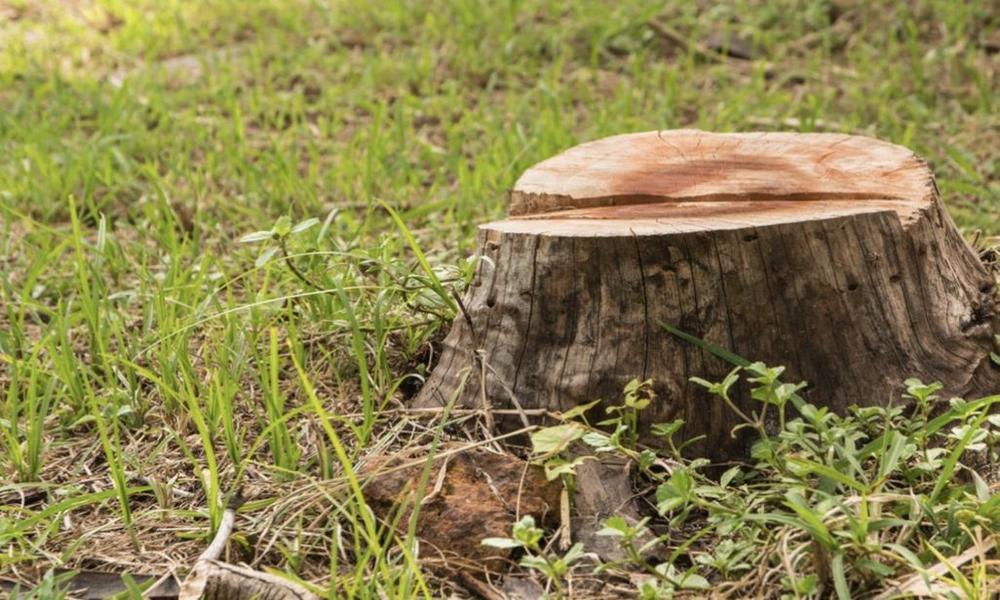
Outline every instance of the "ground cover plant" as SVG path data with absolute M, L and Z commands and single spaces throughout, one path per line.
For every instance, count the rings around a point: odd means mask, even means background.
M 506 190 L 526 167 L 580 141 L 627 131 L 690 126 L 713 130 L 836 131 L 871 135 L 906 145 L 929 160 L 952 216 L 988 263 L 998 261 L 1000 129 L 995 104 L 999 17 L 989 2 L 617 2 L 329 2 L 255 0 L 203 2 L 0 0 L 0 578 L 39 598 L 60 597 L 68 579 L 54 568 L 155 574 L 189 567 L 214 534 L 238 489 L 244 497 L 228 557 L 296 579 L 331 597 L 432 597 L 478 593 L 449 574 L 447 561 L 417 542 L 413 520 L 395 528 L 373 513 L 361 493 L 365 467 L 379 458 L 452 443 L 483 444 L 474 414 L 416 414 L 403 408 L 435 360 L 440 333 L 461 311 L 458 301 L 476 266 L 475 224 L 503 215 Z M 985 598 L 997 592 L 997 421 L 987 410 L 998 398 L 942 398 L 931 382 L 912 380 L 889 407 L 836 416 L 807 404 L 808 389 L 782 381 L 780 368 L 729 357 L 737 368 L 725 382 L 703 382 L 723 401 L 736 379 L 759 390 L 760 409 L 783 414 L 779 427 L 761 430 L 756 415 L 745 415 L 759 440 L 751 460 L 720 469 L 677 455 L 674 426 L 664 424 L 660 452 L 638 445 L 629 426 L 647 398 L 643 381 L 623 391 L 619 412 L 558 415 L 526 440 L 490 442 L 545 465 L 556 480 L 571 483 L 573 466 L 564 439 L 634 462 L 636 488 L 650 509 L 645 523 L 611 518 L 603 533 L 620 541 L 626 559 L 597 566 L 590 557 L 560 545 L 554 530 L 526 520 L 490 543 L 516 549 L 511 567 L 552 596 L 859 596 L 891 589 Z M 435 486 L 428 468 L 422 489 Z

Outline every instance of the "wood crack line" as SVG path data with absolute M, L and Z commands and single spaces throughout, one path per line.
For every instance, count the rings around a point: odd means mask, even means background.
M 794 282 L 790 282 L 785 291 L 781 296 L 786 308 L 786 314 L 793 324 L 794 330 L 807 337 L 811 337 L 811 333 L 806 331 L 801 317 L 795 309 L 803 304 L 803 300 L 798 292 L 798 288 Z M 776 242 L 781 248 L 781 254 L 787 262 L 791 256 L 784 231 L 784 227 L 776 231 Z M 795 357 L 796 367 L 796 371 L 801 379 L 803 373 L 805 373 L 803 359 L 800 353 L 798 344 L 789 344 Z M 789 310 L 787 305 L 788 293 L 789 290 L 791 292 L 793 309 Z M 789 263 L 789 269 L 793 267 Z
M 639 270 L 642 295 L 644 322 L 644 346 L 643 359 L 642 380 L 646 379 L 648 371 L 650 331 L 649 314 L 646 279 L 638 238 L 633 230 L 632 233 Z
M 511 391 L 516 397 L 519 375 L 524 357 L 530 337 L 531 327 L 533 316 L 536 293 L 536 272 L 539 241 L 539 237 L 536 236 L 533 241 L 532 257 L 531 262 L 531 278 L 528 316 L 522 341 L 521 348 L 520 348 L 511 387 Z
M 553 389 L 557 406 L 560 411 L 565 410 L 563 406 L 564 395 L 560 394 L 560 389 L 565 389 L 564 378 L 571 348 L 567 347 L 563 349 L 562 362 L 558 376 L 555 380 L 557 387 Z M 570 238 L 570 273 L 577 273 L 576 245 L 577 238 Z M 577 301 L 570 304 L 572 310 L 567 310 L 566 326 L 569 327 L 577 322 L 579 311 Z M 574 330 L 574 339 L 576 332 L 575 327 Z
M 729 350 L 737 354 L 739 350 L 736 344 L 736 339 L 733 333 L 731 307 L 728 301 L 725 283 L 725 276 L 722 265 L 717 238 L 713 238 L 712 243 L 716 258 L 718 273 L 719 286 L 721 290 L 723 303 L 725 307 L 726 322 L 729 339 Z

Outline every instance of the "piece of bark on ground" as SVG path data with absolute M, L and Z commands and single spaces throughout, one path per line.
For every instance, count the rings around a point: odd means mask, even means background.
M 542 526 L 558 524 L 560 481 L 546 481 L 543 471 L 510 454 L 493 452 L 481 447 L 450 454 L 458 445 L 444 445 L 437 453 L 448 455 L 434 459 L 419 512 L 416 533 L 425 545 L 432 547 L 454 566 L 463 564 L 502 570 L 511 550 L 482 546 L 481 541 L 488 537 L 510 537 L 513 524 L 522 516 L 531 515 Z M 413 496 L 418 487 L 424 466 L 416 453 L 402 456 L 396 455 L 371 461 L 364 471 L 368 478 L 364 490 L 366 499 L 381 519 L 391 520 L 402 502 L 406 502 L 406 510 L 398 522 L 401 531 L 406 531 L 413 508 Z M 406 463 L 417 463 L 403 468 L 397 468 Z M 424 557 L 434 556 L 426 551 Z
M 583 544 L 586 551 L 595 553 L 604 561 L 616 561 L 625 559 L 626 555 L 620 544 L 618 536 L 603 536 L 598 534 L 607 519 L 613 516 L 620 516 L 633 526 L 641 520 L 642 516 L 632 490 L 630 471 L 631 462 L 621 457 L 605 456 L 598 459 L 585 461 L 576 467 L 575 492 L 573 498 L 573 512 L 572 527 L 574 540 Z M 642 547 L 654 537 L 650 532 L 636 540 L 637 547 Z
M 209 546 L 198 558 L 194 567 L 183 582 L 177 600 L 251 600 L 265 598 L 269 600 L 319 600 L 317 596 L 299 584 L 272 574 L 260 572 L 249 568 L 233 565 L 217 560 L 222 554 L 228 539 L 234 528 L 236 510 L 244 501 L 238 492 L 226 509 L 215 536 Z
M 210 559 L 199 559 L 183 584 L 178 600 L 249 600 L 263 598 L 270 600 L 318 600 L 317 596 L 294 582 L 271 574 Z

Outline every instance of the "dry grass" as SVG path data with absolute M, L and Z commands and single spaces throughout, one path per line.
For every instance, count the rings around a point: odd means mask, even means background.
M 484 440 L 473 414 L 445 427 L 424 415 L 398 411 L 435 359 L 440 330 L 455 313 L 434 289 L 461 292 L 471 272 L 475 224 L 503 214 L 505 190 L 525 167 L 579 141 L 624 131 L 671 127 L 858 132 L 906 144 L 930 160 L 952 213 L 964 231 L 1000 235 L 999 130 L 995 107 L 997 55 L 987 36 L 999 25 L 988 4 L 932 0 L 876 6 L 847 2 L 626 3 L 616 7 L 570 3 L 369 3 L 257 0 L 196 3 L 0 0 L 0 431 L 0 579 L 31 584 L 50 567 L 160 573 L 188 568 L 213 534 L 227 496 L 241 488 L 249 500 L 240 512 L 228 559 L 291 573 L 332 593 L 361 597 L 469 593 L 459 584 L 413 565 L 414 539 L 380 528 L 377 551 L 364 530 L 365 501 L 350 494 L 351 477 L 369 461 L 433 440 Z M 323 289 L 309 289 L 278 256 L 255 266 L 261 247 L 236 241 L 286 215 L 325 221 L 290 240 L 295 266 Z M 627 572 L 595 582 L 581 572 L 570 589 L 599 597 L 632 589 Z M 719 56 L 707 43 L 721 31 L 749 41 L 753 60 Z M 428 276 L 378 201 L 397 209 L 435 271 Z M 781 569 L 771 565 L 745 575 L 764 587 L 780 585 Z M 770 549 L 785 561 L 799 561 L 786 538 Z M 428 552 L 419 562 L 430 567 L 440 559 Z M 348 461 L 337 458 L 335 436 Z

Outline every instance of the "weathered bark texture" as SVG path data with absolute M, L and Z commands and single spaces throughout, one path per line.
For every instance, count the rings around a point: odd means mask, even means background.
M 200 559 L 184 583 L 179 596 L 179 600 L 318 600 L 318 597 L 294 582 L 269 574 L 209 559 Z
M 459 316 L 445 342 L 440 362 L 415 400 L 416 406 L 438 406 L 457 393 L 461 407 L 489 406 L 510 408 L 514 397 L 522 408 L 562 410 L 596 398 L 614 400 L 631 378 L 654 378 L 658 401 L 641 416 L 644 424 L 684 418 L 686 436 L 706 435 L 692 452 L 720 460 L 745 454 L 745 440 L 730 437 L 737 418 L 721 403 L 687 380 L 691 376 L 720 379 L 730 366 L 659 327 L 664 322 L 751 359 L 788 367 L 785 381 L 807 380 L 809 401 L 842 411 L 851 404 L 879 404 L 897 396 L 907 376 L 943 382 L 946 394 L 971 395 L 998 391 L 1000 378 L 989 357 L 997 324 L 994 281 L 962 238 L 944 208 L 927 165 L 907 149 L 868 138 L 826 134 L 715 134 L 685 130 L 622 135 L 577 146 L 526 171 L 511 193 L 510 218 L 480 227 L 482 261 L 464 303 L 470 317 Z M 465 369 L 472 369 L 468 384 L 458 390 Z M 737 403 L 751 405 L 744 392 Z

